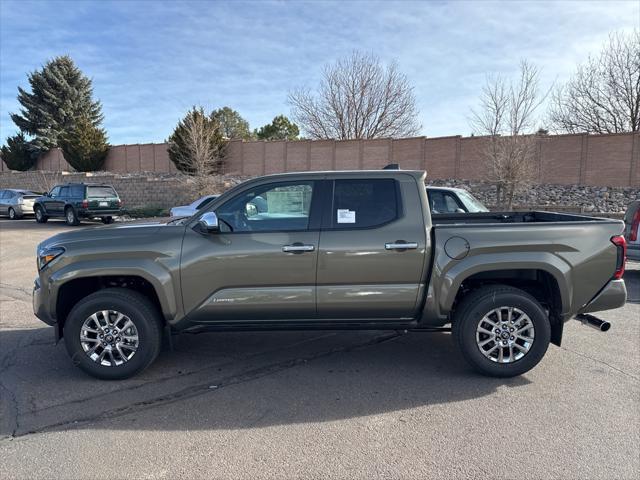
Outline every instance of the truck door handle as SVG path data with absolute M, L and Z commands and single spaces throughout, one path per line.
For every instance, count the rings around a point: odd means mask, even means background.
M 311 252 L 315 250 L 315 245 L 308 245 L 300 243 L 295 243 L 290 245 L 286 245 L 282 247 L 282 251 L 286 253 L 296 253 Z
M 385 243 L 385 249 L 388 250 L 400 250 L 417 249 L 418 245 L 416 242 L 412 242 L 396 241 L 397 242 L 389 243 Z

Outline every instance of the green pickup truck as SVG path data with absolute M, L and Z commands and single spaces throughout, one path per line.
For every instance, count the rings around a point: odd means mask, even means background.
M 550 342 L 560 345 L 564 322 L 577 316 L 590 325 L 605 331 L 610 325 L 590 313 L 620 307 L 625 303 L 623 222 L 613 220 L 545 212 L 460 213 L 431 215 L 425 187 L 426 173 L 419 171 L 385 170 L 377 171 L 305 172 L 259 177 L 232 188 L 191 217 L 166 221 L 93 228 L 59 234 L 41 243 L 37 250 L 39 272 L 32 295 L 36 317 L 55 327 L 57 339 L 63 338 L 74 363 L 91 375 L 109 380 L 130 377 L 151 364 L 160 352 L 163 335 L 178 331 L 349 329 L 446 331 L 450 328 L 464 358 L 482 374 L 501 377 L 517 376 L 533 368 L 543 357 Z

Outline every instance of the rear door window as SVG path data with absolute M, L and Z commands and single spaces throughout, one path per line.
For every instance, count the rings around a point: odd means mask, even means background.
M 400 204 L 396 180 L 390 179 L 347 179 L 334 181 L 331 220 L 331 229 L 374 228 L 391 222 L 399 218 Z
M 70 187 L 70 196 L 74 198 L 84 198 L 84 186 L 82 185 L 73 185 L 71 186 Z
M 113 187 L 107 186 L 87 186 L 87 198 L 99 198 L 112 197 L 116 197 L 117 195 Z

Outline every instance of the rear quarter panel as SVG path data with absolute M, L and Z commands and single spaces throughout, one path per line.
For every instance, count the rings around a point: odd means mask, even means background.
M 622 221 L 586 221 L 582 222 L 559 222 L 520 224 L 499 224 L 438 226 L 434 227 L 435 243 L 434 266 L 431 279 L 440 313 L 445 314 L 450 311 L 459 288 L 465 279 L 476 273 L 507 269 L 537 269 L 550 273 L 557 281 L 562 299 L 562 315 L 567 316 L 575 314 L 579 308 L 591 300 L 614 275 L 616 260 L 616 249 L 609 239 L 623 231 Z M 451 259 L 445 250 L 446 241 L 455 236 L 465 238 L 469 245 L 468 255 L 458 260 Z

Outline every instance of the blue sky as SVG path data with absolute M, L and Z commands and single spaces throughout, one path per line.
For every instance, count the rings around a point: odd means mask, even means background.
M 27 87 L 26 75 L 55 55 L 69 54 L 93 81 L 95 96 L 102 101 L 106 127 L 111 144 L 163 142 L 186 110 L 196 103 L 211 109 L 226 105 L 238 110 L 254 128 L 269 122 L 276 114 L 288 114 L 287 94 L 293 87 L 317 85 L 323 65 L 356 49 L 377 54 L 384 62 L 396 60 L 415 88 L 423 134 L 431 137 L 471 133 L 467 117 L 488 74 L 513 75 L 521 58 L 527 58 L 541 68 L 544 87 L 567 79 L 577 64 L 598 51 L 612 30 L 630 30 L 640 25 L 640 1 L 524 2 L 457 1 L 453 2 L 377 2 L 271 1 L 249 2 L 167 1 L 22 1 L 0 0 L 0 141 L 16 131 L 8 113 L 18 111 L 17 86 Z

